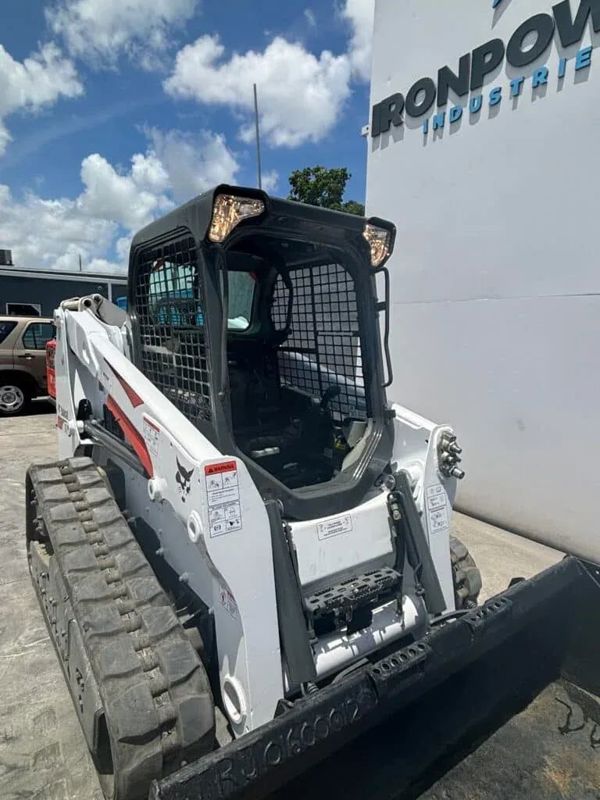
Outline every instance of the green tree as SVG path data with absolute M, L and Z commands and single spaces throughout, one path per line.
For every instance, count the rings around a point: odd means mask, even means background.
M 343 198 L 347 183 L 351 176 L 346 168 L 327 168 L 317 165 L 292 172 L 289 179 L 291 189 L 289 199 L 295 201 L 321 207 L 358 215 L 364 215 L 364 205 L 354 200 L 344 202 Z

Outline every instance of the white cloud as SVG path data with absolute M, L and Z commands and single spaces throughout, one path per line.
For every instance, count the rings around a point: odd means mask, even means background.
M 317 23 L 315 13 L 309 8 L 305 8 L 303 13 L 306 20 L 310 28 L 315 28 Z
M 341 9 L 341 16 L 351 25 L 352 35 L 348 52 L 354 75 L 359 80 L 370 81 L 372 50 L 372 45 L 374 18 L 374 0 L 346 0 Z
M 317 142 L 329 134 L 340 118 L 344 105 L 350 94 L 352 80 L 369 81 L 371 61 L 371 43 L 373 32 L 374 0 L 345 0 L 339 7 L 340 19 L 349 26 L 351 35 L 346 52 L 336 55 L 326 50 L 317 55 L 310 52 L 301 44 L 276 35 L 263 51 L 227 54 L 218 36 L 205 35 L 178 51 L 172 73 L 164 83 L 164 88 L 172 97 L 191 100 L 210 105 L 222 105 L 242 114 L 243 123 L 239 133 L 243 141 L 250 142 L 254 135 L 252 116 L 254 110 L 252 84 L 258 85 L 261 127 L 267 142 L 274 146 L 296 147 L 306 142 Z M 309 27 L 317 24 L 314 12 L 306 7 L 304 15 Z
M 147 132 L 149 143 L 145 152 L 133 154 L 128 170 L 119 170 L 99 154 L 90 154 L 81 163 L 82 192 L 75 198 L 43 198 L 30 191 L 20 201 L 13 196 L 8 186 L 0 185 L 0 243 L 12 251 L 16 266 L 77 270 L 80 255 L 86 269 L 93 271 L 114 271 L 126 268 L 131 234 L 174 206 L 216 183 L 234 181 L 239 165 L 221 135 L 205 131 L 193 135 L 175 131 L 163 132 L 153 129 Z
M 277 37 L 261 52 L 251 51 L 225 58 L 225 49 L 216 36 L 203 36 L 186 46 L 178 53 L 173 73 L 165 82 L 165 89 L 173 97 L 186 98 L 213 105 L 225 105 L 247 113 L 253 110 L 252 83 L 258 84 L 262 133 L 271 145 L 293 147 L 308 141 L 317 142 L 331 131 L 350 92 L 350 64 L 347 55 L 336 56 L 325 50 L 318 57 L 306 50 L 302 45 Z M 242 127 L 240 132 L 243 141 L 250 141 L 254 135 L 251 117 Z
M 77 270 L 79 255 L 87 265 L 94 252 L 102 253 L 108 248 L 118 227 L 116 223 L 100 218 L 94 218 L 82 213 L 77 201 L 66 198 L 44 199 L 34 194 L 27 194 L 20 203 L 13 197 L 8 187 L 0 185 L 0 239 L 5 247 L 12 249 L 14 262 L 17 266 L 38 267 L 50 267 Z
M 273 169 L 262 174 L 262 187 L 267 193 L 276 194 L 278 189 L 279 175 L 277 171 Z
M 78 79 L 76 71 L 71 61 L 63 57 L 61 51 L 53 44 L 47 44 L 22 62 L 15 60 L 0 43 L 0 156 L 4 151 L 11 138 L 4 121 L 7 116 L 19 110 L 36 111 L 55 102 L 61 97 L 75 97 L 83 94 L 83 87 Z
M 158 213 L 171 207 L 171 201 L 164 195 L 150 191 L 138 182 L 140 158 L 136 155 L 136 160 L 130 172 L 126 174 L 119 174 L 111 164 L 98 154 L 92 154 L 83 160 L 81 168 L 81 176 L 85 189 L 78 199 L 77 204 L 82 213 L 91 217 L 115 222 L 127 229 L 134 230 L 147 224 Z M 144 170 L 141 178 L 146 179 L 146 174 Z M 152 153 L 149 158 L 153 160 Z
M 173 194 L 177 201 L 187 200 L 220 183 L 234 183 L 239 167 L 235 157 L 228 148 L 222 135 L 206 131 L 201 131 L 195 135 L 174 131 L 163 132 L 151 128 L 148 132 L 152 143 L 154 152 L 166 171 Z
M 194 15 L 198 0 L 60 0 L 55 6 L 47 10 L 46 15 L 51 28 L 56 35 L 62 36 L 70 53 L 99 65 L 114 66 L 122 53 L 128 54 L 144 68 L 152 68 L 160 64 L 170 43 L 169 31 L 174 27 L 180 27 Z

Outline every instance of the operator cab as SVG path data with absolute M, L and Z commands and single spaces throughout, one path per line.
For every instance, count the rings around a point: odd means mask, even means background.
M 391 251 L 394 227 L 384 222 L 380 228 L 361 218 L 271 198 L 260 192 L 221 187 L 177 211 L 140 233 L 133 245 L 129 295 L 139 368 L 225 453 L 238 453 L 246 461 L 258 485 L 283 501 L 292 517 L 318 516 L 302 502 L 302 493 L 333 514 L 337 485 L 338 508 L 353 506 L 385 465 L 391 453 L 377 312 L 386 308 L 377 302 L 375 276 Z M 168 231 L 152 238 L 148 236 L 158 224 Z M 372 256 L 375 249 L 379 261 L 374 269 Z
M 228 297 L 228 336 L 227 349 L 233 438 L 243 452 L 289 488 L 295 488 L 328 482 L 342 469 L 353 448 L 364 438 L 368 421 L 356 297 L 351 277 L 340 263 L 338 255 L 327 248 L 315 244 L 261 236 L 246 236 L 227 255 Z

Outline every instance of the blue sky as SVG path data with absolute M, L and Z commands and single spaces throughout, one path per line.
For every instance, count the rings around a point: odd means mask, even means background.
M 322 0 L 318 2 L 230 0 L 218 3 L 205 0 L 22 0 L 0 6 L 0 247 L 12 248 L 16 264 L 23 267 L 77 268 L 79 253 L 88 269 L 113 270 L 124 266 L 130 233 L 154 217 L 220 180 L 255 185 L 256 175 L 252 120 L 252 81 L 258 82 L 263 133 L 263 168 L 268 189 L 286 195 L 290 170 L 309 165 L 348 166 L 353 176 L 346 198 L 364 199 L 366 145 L 359 128 L 368 121 L 368 77 L 374 0 Z

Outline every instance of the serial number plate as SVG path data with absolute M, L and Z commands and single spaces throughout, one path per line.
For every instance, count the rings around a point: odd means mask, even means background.
M 323 540 L 335 536 L 347 533 L 352 530 L 352 516 L 346 515 L 324 522 L 318 523 L 317 527 L 318 531 L 318 539 Z

